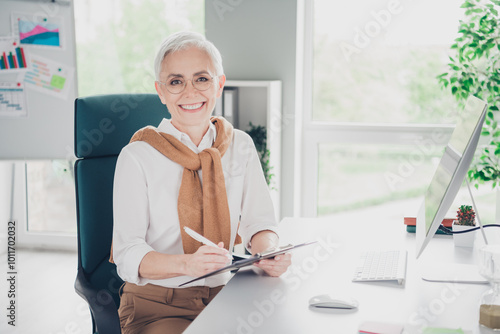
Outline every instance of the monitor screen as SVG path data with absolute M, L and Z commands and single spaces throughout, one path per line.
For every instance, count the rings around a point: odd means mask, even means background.
M 417 250 L 417 259 L 425 248 L 428 243 L 435 233 L 453 202 L 463 182 L 468 170 L 478 143 L 486 113 L 486 103 L 472 95 L 467 101 L 464 109 L 459 115 L 457 123 L 452 135 L 424 197 L 423 203 L 417 216 L 416 230 Z

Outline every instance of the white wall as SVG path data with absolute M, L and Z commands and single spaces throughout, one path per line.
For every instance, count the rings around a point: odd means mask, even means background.
M 297 10 L 297 0 L 205 0 L 205 31 L 207 38 L 213 42 L 222 54 L 224 68 L 227 79 L 232 80 L 281 80 L 283 85 L 282 143 L 281 198 L 281 217 L 293 216 L 294 210 L 294 192 L 295 182 L 294 177 L 297 167 L 294 162 L 295 158 L 295 145 L 297 112 L 295 96 L 296 84 Z

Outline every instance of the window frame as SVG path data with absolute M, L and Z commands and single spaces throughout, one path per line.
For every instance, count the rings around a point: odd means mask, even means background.
M 436 130 L 443 134 L 441 141 L 435 144 L 446 145 L 455 127 L 451 124 L 393 124 L 346 122 L 330 122 L 314 121 L 312 116 L 313 102 L 314 32 L 314 1 L 304 1 L 303 20 L 304 38 L 302 59 L 303 96 L 302 106 L 301 153 L 300 183 L 301 204 L 296 216 L 311 217 L 317 217 L 318 193 L 318 173 L 319 145 L 325 143 L 361 144 L 366 143 L 391 144 L 396 143 L 406 145 L 414 145 L 415 141 L 431 139 Z
M 29 161 L 13 161 L 13 187 L 11 200 L 12 210 L 12 215 L 11 219 L 16 222 L 16 246 L 24 248 L 38 248 L 60 250 L 73 251 L 77 251 L 77 238 L 76 233 L 36 232 L 29 231 L 29 227 L 27 207 L 27 181 L 26 166 Z

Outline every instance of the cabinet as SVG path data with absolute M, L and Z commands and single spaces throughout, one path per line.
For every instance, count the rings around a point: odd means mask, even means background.
M 234 127 L 244 131 L 249 130 L 249 125 L 250 121 L 253 125 L 260 125 L 266 127 L 267 141 L 267 148 L 269 151 L 269 164 L 271 167 L 270 173 L 275 175 L 271 178 L 270 190 L 278 222 L 280 219 L 280 211 L 281 155 L 281 149 L 282 99 L 281 95 L 282 87 L 281 81 L 276 80 L 268 81 L 227 80 L 222 97 L 217 103 L 215 114 L 226 116 L 232 123 Z

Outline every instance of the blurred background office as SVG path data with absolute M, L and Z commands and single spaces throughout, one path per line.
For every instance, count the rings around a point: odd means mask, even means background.
M 372 0 L 342 1 L 320 0 L 117 0 L 111 1 L 80 0 L 68 2 L 74 9 L 74 38 L 76 49 L 76 93 L 78 97 L 114 93 L 154 93 L 153 59 L 157 46 L 168 34 L 181 30 L 192 30 L 206 35 L 221 51 L 228 80 L 278 80 L 282 82 L 281 139 L 281 150 L 270 153 L 280 156 L 281 170 L 271 170 L 280 180 L 279 208 L 281 218 L 293 216 L 328 217 L 347 220 L 351 212 L 365 212 L 367 219 L 382 211 L 400 217 L 403 229 L 403 216 L 416 216 L 422 198 L 453 129 L 459 106 L 449 89 L 443 89 L 436 76 L 447 71 L 451 47 L 458 35 L 459 20 L 464 17 L 463 0 L 422 1 Z M 44 324 L 47 333 L 67 332 L 69 327 L 87 332 L 89 324 L 84 303 L 71 289 L 76 271 L 76 224 L 73 168 L 74 158 L 69 151 L 66 156 L 50 159 L 13 160 L 0 156 L 0 217 L 4 223 L 12 218 L 18 221 L 19 245 L 23 249 L 18 253 L 20 266 L 24 266 L 19 284 L 21 298 L 28 294 L 30 276 L 36 277 L 36 256 L 46 253 L 52 259 L 61 256 L 59 263 L 70 264 L 70 268 L 63 268 L 54 261 L 54 267 L 68 272 L 50 275 L 66 279 L 58 281 L 73 298 L 65 321 Z M 494 223 L 496 194 L 489 184 L 480 186 L 473 191 L 484 223 Z M 6 228 L 1 231 L 0 253 L 6 251 Z M 1 145 L 16 145 L 16 141 L 9 141 L 0 134 Z M 468 197 L 465 191 L 457 196 L 457 204 Z M 30 316 L 26 314 L 19 322 L 26 322 Z

